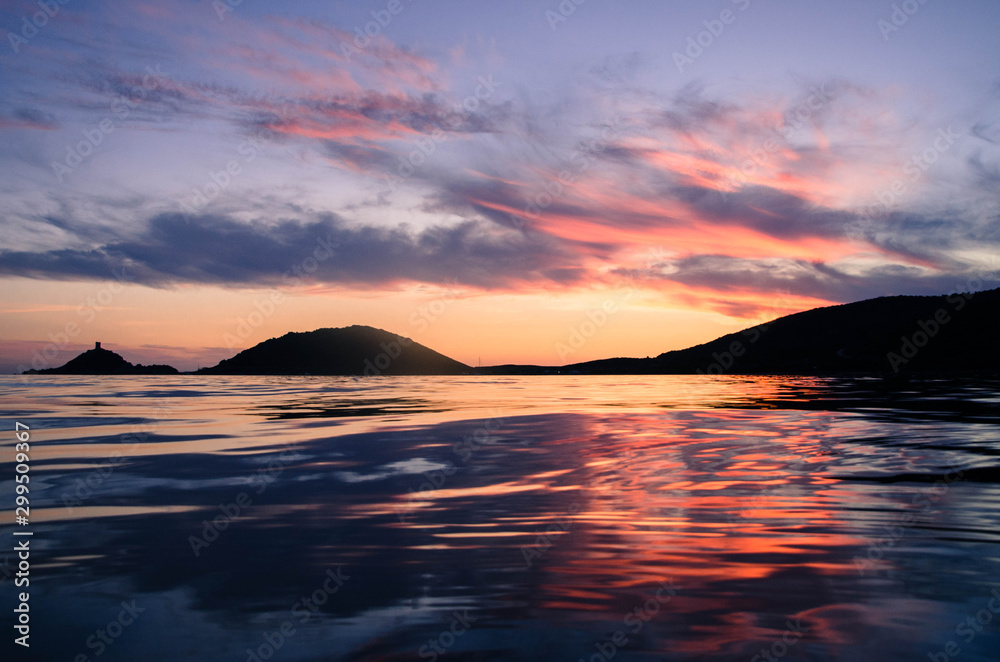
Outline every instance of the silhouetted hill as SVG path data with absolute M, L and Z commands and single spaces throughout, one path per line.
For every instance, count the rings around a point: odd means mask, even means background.
M 265 341 L 211 367 L 199 370 L 197 374 L 338 375 L 445 375 L 469 372 L 472 368 L 408 339 L 373 327 L 355 325 L 344 328 L 324 328 L 309 332 L 291 333 Z
M 168 365 L 153 365 L 145 366 L 141 364 L 133 365 L 117 353 L 100 347 L 98 342 L 95 348 L 84 352 L 60 367 L 40 370 L 28 370 L 23 374 L 41 374 L 112 375 L 171 374 L 179 374 L 176 369 Z
M 370 326 L 327 328 L 267 340 L 196 374 L 331 375 L 444 375 L 468 373 L 485 375 L 602 374 L 834 374 L 838 373 L 901 374 L 913 373 L 1000 372 L 1000 344 L 995 340 L 1000 326 L 1000 288 L 988 291 L 940 296 L 894 296 L 810 310 L 784 317 L 683 350 L 670 351 L 653 358 L 615 358 L 556 367 L 513 365 L 472 368 L 410 340 Z M 26 372 L 36 374 L 177 374 L 177 369 L 162 365 L 133 365 L 114 352 L 99 348 L 91 349 L 58 368 Z
M 816 309 L 787 316 L 686 349 L 668 352 L 651 359 L 609 359 L 565 366 L 561 371 L 594 374 L 664 373 L 669 374 L 712 373 L 779 374 L 953 372 L 1000 372 L 1000 344 L 996 339 L 1000 323 L 1000 288 L 988 291 L 944 296 L 893 296 Z

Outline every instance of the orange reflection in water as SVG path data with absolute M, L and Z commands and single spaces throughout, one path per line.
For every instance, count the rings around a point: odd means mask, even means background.
M 702 643 L 688 639 L 683 650 L 707 652 L 723 650 L 770 631 L 755 621 L 759 606 L 753 593 L 720 595 L 719 585 L 757 585 L 773 587 L 783 574 L 794 574 L 798 579 L 786 589 L 792 592 L 821 593 L 826 578 L 856 573 L 850 555 L 865 543 L 842 522 L 845 493 L 820 471 L 833 458 L 822 443 L 826 414 L 818 412 L 715 411 L 713 427 L 704 426 L 704 412 L 686 411 L 640 418 L 602 410 L 600 416 L 588 417 L 583 429 L 566 430 L 565 435 L 540 442 L 528 449 L 527 455 L 545 460 L 525 465 L 531 479 L 544 479 L 541 496 L 555 499 L 562 489 L 570 493 L 538 518 L 497 519 L 502 530 L 435 532 L 437 538 L 480 539 L 493 548 L 507 546 L 513 556 L 546 535 L 540 583 L 533 588 L 533 608 L 591 614 L 599 620 L 621 609 L 622 591 L 640 595 L 668 577 L 678 588 L 678 596 L 663 608 L 665 614 L 726 612 L 707 631 L 712 635 Z M 545 525 L 565 521 L 566 531 L 545 529 Z M 580 504 L 577 512 L 569 513 L 564 504 Z M 440 498 L 456 493 L 444 489 Z

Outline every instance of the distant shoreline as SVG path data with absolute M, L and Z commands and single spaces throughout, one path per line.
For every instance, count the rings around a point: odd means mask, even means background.
M 819 308 L 786 316 L 698 345 L 645 358 L 612 358 L 555 366 L 508 364 L 482 367 L 466 365 L 406 337 L 364 325 L 288 333 L 262 342 L 212 366 L 193 371 L 179 371 L 168 365 L 133 365 L 114 352 L 102 348 L 100 342 L 61 367 L 27 371 L 22 374 L 119 375 L 350 376 L 361 377 L 388 376 L 670 375 L 823 376 L 881 377 L 903 375 L 938 376 L 994 376 L 1000 374 L 1000 345 L 994 339 L 1000 326 L 1000 288 L 985 291 L 935 296 L 894 296 Z M 574 352 L 587 341 L 582 335 Z

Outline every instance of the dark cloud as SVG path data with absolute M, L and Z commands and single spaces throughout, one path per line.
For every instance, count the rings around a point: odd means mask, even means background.
M 947 273 L 930 273 L 926 270 L 902 265 L 885 265 L 867 269 L 860 273 L 850 273 L 824 263 L 790 259 L 750 259 L 719 255 L 697 255 L 666 262 L 654 272 L 623 271 L 619 273 L 648 280 L 666 280 L 721 293 L 732 292 L 779 292 L 836 302 L 849 302 L 888 295 L 937 295 L 948 292 L 993 287 L 1000 283 L 1000 263 L 984 269 L 968 268 Z
M 1000 123 L 992 122 L 977 122 L 971 126 L 970 132 L 977 137 L 992 144 L 996 145 L 1000 144 Z
M 972 155 L 968 159 L 968 163 L 979 186 L 985 189 L 990 190 L 995 192 L 1000 190 L 1000 165 L 993 163 L 988 163 L 984 158 L 983 154 L 980 152 Z
M 436 188 L 424 210 L 430 213 L 444 213 L 485 218 L 504 228 L 514 228 L 526 233 L 545 236 L 541 228 L 545 223 L 540 222 L 545 216 L 561 216 L 609 224 L 615 227 L 642 225 L 649 227 L 664 221 L 664 217 L 647 215 L 622 211 L 618 216 L 609 218 L 603 209 L 580 205 L 558 196 L 545 199 L 550 204 L 539 206 L 536 201 L 545 190 L 542 186 L 530 189 L 495 180 L 473 180 L 466 177 L 451 178 L 450 173 L 443 173 L 434 183 Z M 570 243 L 582 249 L 602 254 L 606 257 L 621 245 L 609 242 L 592 242 L 581 238 Z M 553 177 L 549 184 L 558 179 Z
M 400 281 L 462 284 L 489 289 L 511 287 L 523 282 L 571 284 L 585 277 L 571 253 L 553 240 L 540 235 L 530 238 L 516 232 L 504 232 L 481 222 L 467 221 L 451 227 L 437 226 L 413 233 L 406 228 L 351 227 L 337 216 L 325 213 L 308 222 L 286 220 L 272 223 L 242 223 L 223 216 L 166 214 L 153 217 L 137 239 L 108 244 L 92 250 L 61 249 L 42 252 L 0 251 L 1 274 L 51 279 L 111 279 L 124 268 L 127 280 L 160 287 L 178 283 L 199 283 L 237 286 L 299 284 L 299 276 L 316 282 L 371 286 Z
M 54 130 L 59 128 L 55 116 L 50 113 L 35 108 L 23 107 L 18 107 L 7 113 L 0 114 L 0 129 L 16 129 Z
M 592 77 L 602 85 L 611 86 L 621 86 L 632 82 L 640 68 L 646 63 L 647 58 L 637 50 L 626 54 L 606 56 L 599 65 L 593 67 L 588 71 Z
M 670 101 L 668 108 L 662 110 L 651 126 L 660 126 L 682 133 L 702 133 L 706 125 L 723 123 L 740 109 L 735 105 L 708 99 L 704 92 L 704 84 L 696 81 L 686 85 L 679 90 Z
M 807 237 L 843 237 L 848 226 L 857 217 L 850 212 L 838 211 L 816 206 L 794 195 L 765 187 L 746 187 L 737 191 L 723 194 L 706 188 L 689 186 L 670 188 L 673 197 L 686 203 L 698 213 L 698 217 L 707 222 L 725 225 L 740 225 L 770 236 L 786 239 L 795 239 Z
M 473 110 L 430 93 L 417 96 L 401 94 L 385 94 L 369 91 L 359 95 L 342 95 L 334 97 L 289 99 L 280 102 L 266 101 L 248 104 L 252 117 L 244 122 L 245 128 L 252 131 L 266 130 L 317 138 L 327 145 L 331 139 L 354 147 L 358 142 L 412 140 L 437 134 L 480 134 L 499 133 L 510 120 L 512 109 L 510 103 L 498 104 L 474 98 L 475 106 Z
M 685 203 L 694 211 L 701 222 L 726 226 L 739 226 L 782 240 L 817 238 L 832 240 L 863 239 L 874 248 L 891 255 L 949 269 L 961 266 L 947 255 L 947 251 L 978 242 L 996 243 L 996 227 L 978 224 L 960 210 L 943 210 L 937 213 L 893 212 L 868 218 L 852 211 L 832 209 L 818 205 L 792 194 L 761 186 L 748 187 L 724 194 L 710 189 L 692 186 L 667 188 L 668 196 Z M 983 167 L 983 177 L 988 176 L 989 171 Z
M 394 167 L 398 167 L 398 158 L 386 149 L 375 143 L 366 142 L 360 145 L 329 140 L 323 142 L 325 154 L 335 161 L 343 164 L 354 170 L 367 173 L 378 171 L 391 172 Z

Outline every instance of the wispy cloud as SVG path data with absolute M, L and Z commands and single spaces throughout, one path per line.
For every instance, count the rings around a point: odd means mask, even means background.
M 38 109 L 21 107 L 14 109 L 6 114 L 0 114 L 0 130 L 10 129 L 23 130 L 40 130 L 51 131 L 59 127 L 54 115 Z

